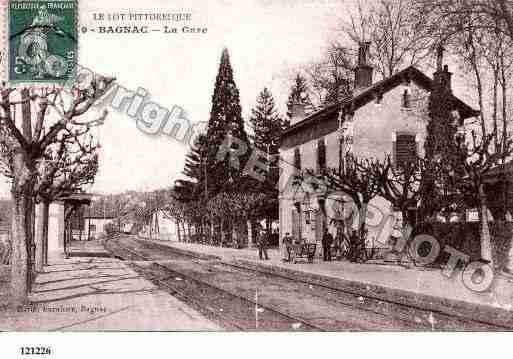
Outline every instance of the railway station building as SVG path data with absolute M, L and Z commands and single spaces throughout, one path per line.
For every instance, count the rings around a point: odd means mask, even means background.
M 343 193 L 330 193 L 320 192 L 300 186 L 290 179 L 302 170 L 309 169 L 316 171 L 326 168 L 338 168 L 342 165 L 341 153 L 352 152 L 359 158 L 372 157 L 383 160 L 388 153 L 394 162 L 402 161 L 412 156 L 423 154 L 428 118 L 427 107 L 429 95 L 436 80 L 451 90 L 451 72 L 443 63 L 441 52 L 437 60 L 437 67 L 433 79 L 412 65 L 379 82 L 373 82 L 373 68 L 369 63 L 368 43 L 362 45 L 359 50 L 355 76 L 353 95 L 336 101 L 313 113 L 307 114 L 302 104 L 293 104 L 291 125 L 282 135 L 280 151 L 280 190 L 279 197 L 280 243 L 287 231 L 295 238 L 302 238 L 311 243 L 319 243 L 316 248 L 321 249 L 320 243 L 325 227 L 335 236 L 336 228 L 332 219 L 340 216 L 341 207 L 337 207 L 334 203 L 344 203 L 345 197 Z M 377 197 L 370 204 L 366 222 L 383 222 L 379 225 L 369 227 L 367 247 L 383 246 L 387 239 L 379 237 L 391 232 L 382 229 L 387 226 L 392 227 L 394 223 L 386 218 L 397 218 L 398 214 L 387 200 Z M 451 94 L 452 114 L 460 130 L 464 131 L 477 112 L 458 97 Z

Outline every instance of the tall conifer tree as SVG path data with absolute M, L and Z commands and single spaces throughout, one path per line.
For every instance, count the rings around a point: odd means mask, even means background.
M 254 131 L 254 146 L 263 151 L 270 154 L 277 154 L 279 149 L 279 142 L 282 131 L 288 127 L 289 121 L 282 119 L 277 112 L 275 105 L 274 99 L 270 91 L 266 87 L 258 94 L 256 106 L 251 110 L 252 114 L 250 118 L 250 122 Z
M 205 188 L 205 168 L 208 151 L 208 143 L 205 135 L 201 134 L 196 139 L 188 154 L 187 153 L 183 173 L 189 178 L 184 180 L 179 180 L 176 182 L 175 191 L 177 199 L 181 201 L 199 200 L 208 195 L 208 192 L 205 196 L 205 191 L 208 191 L 208 182 Z
M 425 156 L 433 170 L 426 173 L 423 183 L 422 200 L 422 217 L 429 217 L 438 212 L 444 212 L 459 201 L 455 184 L 456 178 L 459 172 L 457 156 L 458 152 L 456 139 L 457 127 L 452 111 L 454 108 L 452 92 L 450 86 L 450 74 L 440 67 L 434 75 L 433 88 L 430 94 L 428 107 L 429 115 L 425 145 Z M 434 170 L 436 167 L 436 175 Z
M 289 121 L 281 118 L 277 112 L 272 94 L 266 87 L 258 95 L 256 104 L 252 111 L 250 122 L 254 131 L 254 146 L 264 152 L 270 155 L 274 155 L 278 154 L 281 134 L 289 125 Z M 270 169 L 264 182 L 254 183 L 251 190 L 256 190 L 265 195 L 265 200 L 253 209 L 266 218 L 268 223 L 272 220 L 278 218 L 278 193 L 276 186 L 278 179 L 277 163 L 270 158 Z
M 212 105 L 207 132 L 207 137 L 209 144 L 208 166 L 209 178 L 208 178 L 211 189 L 215 192 L 225 189 L 229 186 L 236 185 L 240 180 L 247 157 L 238 157 L 239 163 L 239 169 L 230 164 L 229 156 L 225 156 L 224 160 L 220 161 L 216 158 L 221 146 L 226 140 L 230 132 L 233 137 L 234 148 L 241 143 L 248 144 L 248 137 L 244 128 L 244 122 L 242 118 L 239 91 L 235 83 L 228 50 L 225 48 L 222 53 L 214 90 L 212 98 Z

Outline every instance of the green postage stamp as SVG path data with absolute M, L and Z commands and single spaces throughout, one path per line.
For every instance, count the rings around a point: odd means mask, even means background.
M 8 0 L 8 44 L 9 52 L 8 71 L 9 81 L 16 82 L 64 82 L 73 76 L 77 60 L 77 51 L 78 47 L 76 26 L 77 4 L 76 0 L 53 0 L 49 1 L 33 0 Z

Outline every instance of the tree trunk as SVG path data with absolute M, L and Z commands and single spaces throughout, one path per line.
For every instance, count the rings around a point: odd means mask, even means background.
M 212 216 L 210 218 L 210 244 L 213 245 L 214 241 L 214 222 Z
M 153 215 L 151 215 L 149 221 L 149 239 L 152 239 L 153 221 Z
M 177 236 L 178 242 L 181 242 L 180 224 L 181 223 L 177 220 L 175 220 L 176 229 L 177 233 Z
M 44 229 L 43 218 L 43 206 L 42 201 L 37 207 L 38 220 L 37 225 L 37 229 L 35 235 L 36 254 L 35 257 L 35 271 L 39 273 L 43 271 L 44 262 L 43 257 L 44 259 L 43 233 Z
M 48 238 L 49 232 L 49 213 L 50 201 L 43 200 L 42 220 L 43 224 L 42 232 L 42 236 L 43 258 L 43 265 L 48 265 L 48 242 L 49 236 Z
M 220 223 L 220 247 L 223 247 L 223 242 L 225 237 L 224 232 L 223 224 L 223 220 L 221 218 Z
M 513 231 L 511 231 L 510 234 L 509 246 L 506 264 L 505 267 L 505 271 L 506 271 L 511 274 L 513 274 Z M 507 226 L 507 223 L 505 223 L 505 226 Z
M 35 268 L 36 248 L 34 232 L 35 232 L 35 201 L 33 196 L 27 197 L 26 216 L 26 231 L 29 260 L 28 263 L 28 272 L 27 281 L 28 291 L 31 292 L 32 284 L 35 278 Z
M 231 237 L 232 240 L 230 241 L 234 244 L 232 245 L 236 245 L 238 249 L 238 243 L 239 239 L 238 232 L 239 229 L 237 224 L 238 224 L 237 222 L 233 222 L 232 226 Z
M 160 239 L 160 226 L 158 216 L 158 210 L 155 214 L 155 233 L 157 237 L 157 239 Z
M 247 224 L 248 248 L 252 248 L 254 244 L 253 243 L 252 225 L 252 224 L 251 220 L 247 220 Z
M 486 203 L 486 198 L 482 184 L 479 188 L 479 208 L 480 230 L 480 236 L 481 244 L 480 242 L 481 252 L 481 258 L 484 260 L 489 261 L 490 266 L 491 266 L 493 270 L 493 260 L 492 253 L 491 236 L 489 226 L 488 209 Z
M 27 303 L 29 287 L 28 285 L 29 255 L 27 244 L 27 210 L 30 200 L 28 196 L 23 194 L 13 194 L 12 236 L 11 278 L 11 294 L 13 302 L 17 304 Z
M 362 203 L 361 207 L 359 210 L 359 234 L 360 240 L 365 240 L 364 237 L 365 232 L 366 228 L 366 218 L 368 207 L 368 203 Z

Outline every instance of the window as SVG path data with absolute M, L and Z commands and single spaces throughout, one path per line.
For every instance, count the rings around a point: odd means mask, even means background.
M 317 170 L 320 171 L 326 169 L 326 151 L 325 140 L 323 139 L 319 139 L 317 145 Z
M 294 151 L 294 166 L 297 172 L 301 170 L 301 159 L 300 148 L 295 148 Z
M 89 227 L 89 231 L 91 232 L 95 232 L 96 230 L 96 225 L 92 225 L 92 223 Z
M 405 163 L 412 162 L 416 159 L 417 155 L 417 149 L 416 136 L 413 134 L 397 134 L 396 139 L 394 143 L 394 154 L 395 164 L 400 165 Z
M 411 97 L 409 92 L 408 89 L 405 89 L 402 96 L 402 107 L 405 108 L 410 108 L 411 106 Z

